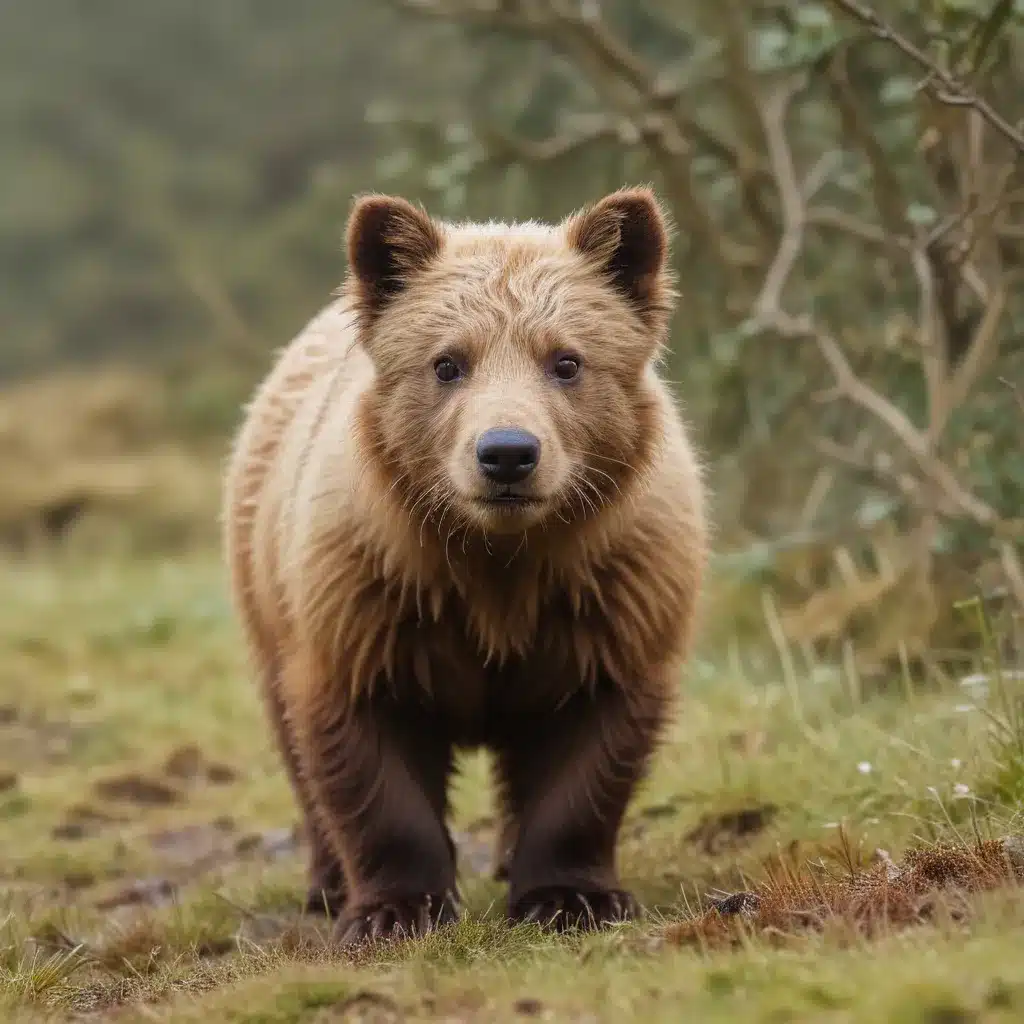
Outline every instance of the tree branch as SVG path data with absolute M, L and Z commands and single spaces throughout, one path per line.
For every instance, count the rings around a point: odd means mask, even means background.
M 765 276 L 761 290 L 754 304 L 754 318 L 766 316 L 781 306 L 782 293 L 798 259 L 803 241 L 805 222 L 805 205 L 799 180 L 785 132 L 785 119 L 793 97 L 803 84 L 804 76 L 796 76 L 777 88 L 758 106 L 781 205 L 783 230 L 779 245 Z
M 964 83 L 930 59 L 923 51 L 879 16 L 877 12 L 860 0 L 827 0 L 831 5 L 857 21 L 878 38 L 891 43 L 926 73 L 925 88 L 941 103 L 948 106 L 972 107 L 994 129 L 1015 146 L 1020 153 L 1024 154 L 1024 133 L 1004 119 L 982 98 L 978 96 Z M 933 82 L 938 82 L 941 88 L 934 88 Z
M 749 326 L 754 331 L 772 331 L 784 338 L 813 340 L 832 371 L 838 395 L 847 398 L 883 424 L 913 459 L 922 475 L 933 483 L 959 510 L 984 527 L 993 528 L 999 524 L 999 516 L 990 506 L 961 485 L 947 466 L 932 453 L 928 439 L 900 409 L 856 375 L 835 339 L 806 316 L 793 316 L 776 309 L 766 312 L 753 320 Z
M 773 235 L 776 229 L 774 217 L 764 202 L 761 191 L 770 186 L 770 176 L 755 152 L 732 142 L 679 105 L 686 94 L 686 86 L 662 82 L 645 61 L 612 32 L 602 18 L 597 4 L 571 3 L 560 0 L 490 2 L 474 0 L 392 0 L 406 9 L 435 17 L 443 17 L 489 25 L 513 26 L 546 43 L 563 56 L 578 60 L 582 50 L 607 81 L 627 84 L 643 107 L 641 117 L 649 126 L 648 140 L 662 163 L 670 166 L 685 157 L 685 167 L 666 171 L 667 180 L 689 178 L 691 158 L 687 154 L 688 141 L 692 140 L 736 174 L 752 219 L 766 232 Z M 692 220 L 702 222 L 700 203 L 689 203 Z M 707 224 L 702 223 L 698 229 L 714 241 Z M 735 248 L 718 244 L 718 250 Z

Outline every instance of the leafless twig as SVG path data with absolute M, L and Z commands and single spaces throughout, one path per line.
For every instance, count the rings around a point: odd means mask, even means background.
M 965 486 L 936 454 L 936 443 L 948 416 L 950 398 L 965 399 L 991 346 L 1002 311 L 1002 302 L 991 303 L 963 362 L 953 378 L 928 346 L 938 344 L 928 320 L 933 314 L 934 301 L 928 290 L 933 284 L 926 264 L 922 264 L 920 248 L 911 254 L 917 268 L 922 293 L 923 347 L 922 365 L 929 382 L 931 422 L 929 431 L 918 428 L 904 411 L 856 374 L 836 338 L 809 315 L 793 316 L 784 310 L 781 296 L 799 258 L 807 219 L 806 188 L 799 180 L 785 128 L 786 111 L 801 81 L 795 77 L 770 94 L 761 105 L 762 120 L 783 216 L 783 232 L 776 254 L 768 269 L 747 326 L 752 332 L 771 331 L 785 338 L 813 340 L 832 373 L 836 394 L 854 403 L 883 426 L 911 458 L 920 474 L 951 507 L 989 529 L 998 525 L 999 515 Z M 906 495 L 920 491 L 902 479 L 899 489 Z

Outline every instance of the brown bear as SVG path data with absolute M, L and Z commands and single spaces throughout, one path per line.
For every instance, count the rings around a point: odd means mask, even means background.
M 421 932 L 458 916 L 455 852 L 445 820 L 455 750 L 483 746 L 492 753 L 506 855 L 510 919 L 592 927 L 631 916 L 638 907 L 616 878 L 616 840 L 628 802 L 645 772 L 681 683 L 708 553 L 704 481 L 687 430 L 657 369 L 676 297 L 669 270 L 666 218 L 650 189 L 628 187 L 555 224 L 443 223 L 404 199 L 373 194 L 356 199 L 347 228 L 348 274 L 341 294 L 286 347 L 249 407 L 226 474 L 225 539 L 235 594 L 278 741 L 312 841 L 310 905 L 337 911 L 340 940 Z

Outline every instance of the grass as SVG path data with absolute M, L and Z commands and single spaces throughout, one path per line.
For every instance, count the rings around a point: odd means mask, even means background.
M 180 382 L 150 370 L 111 367 L 103 370 L 66 371 L 0 387 L 0 465 L 4 483 L 0 491 L 0 542 L 6 548 L 27 551 L 46 549 L 57 538 L 81 550 L 116 549 L 125 552 L 167 551 L 215 539 L 224 435 L 238 417 L 238 381 L 224 382 L 222 374 L 193 373 Z
M 1014 886 L 993 889 L 965 868 L 947 898 L 930 897 L 902 915 L 882 913 L 870 929 L 855 927 L 843 878 L 884 876 L 888 860 L 942 841 L 967 865 L 978 862 L 979 840 L 1021 830 L 1014 803 L 1024 788 L 1013 715 L 1021 696 L 1011 679 L 987 694 L 951 683 L 925 685 L 896 680 L 892 692 L 866 693 L 820 666 L 784 683 L 749 666 L 694 663 L 677 723 L 625 827 L 620 854 L 624 878 L 651 912 L 646 920 L 602 935 L 553 937 L 533 928 L 508 928 L 500 919 L 502 887 L 487 877 L 493 825 L 484 759 L 466 757 L 454 798 L 468 917 L 458 926 L 421 940 L 342 954 L 325 944 L 323 922 L 299 917 L 305 851 L 293 831 L 296 810 L 247 675 L 217 556 L 195 554 L 171 560 L 71 558 L 8 564 L 0 574 L 0 1011 L 5 1020 L 223 1021 L 250 1024 L 339 1021 L 565 1021 L 804 1020 L 941 1022 L 1019 1019 L 1024 1007 L 1024 895 Z M 709 900 L 753 888 L 773 913 L 723 920 Z M 807 921 L 778 913 L 771 892 L 782 890 Z

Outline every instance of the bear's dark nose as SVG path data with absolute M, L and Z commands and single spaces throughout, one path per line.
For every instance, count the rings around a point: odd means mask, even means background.
M 537 465 L 540 457 L 540 442 L 535 436 L 523 430 L 515 428 L 494 428 L 484 432 L 478 440 L 476 449 L 478 461 L 482 472 L 491 481 L 501 484 L 519 483 L 531 474 Z

